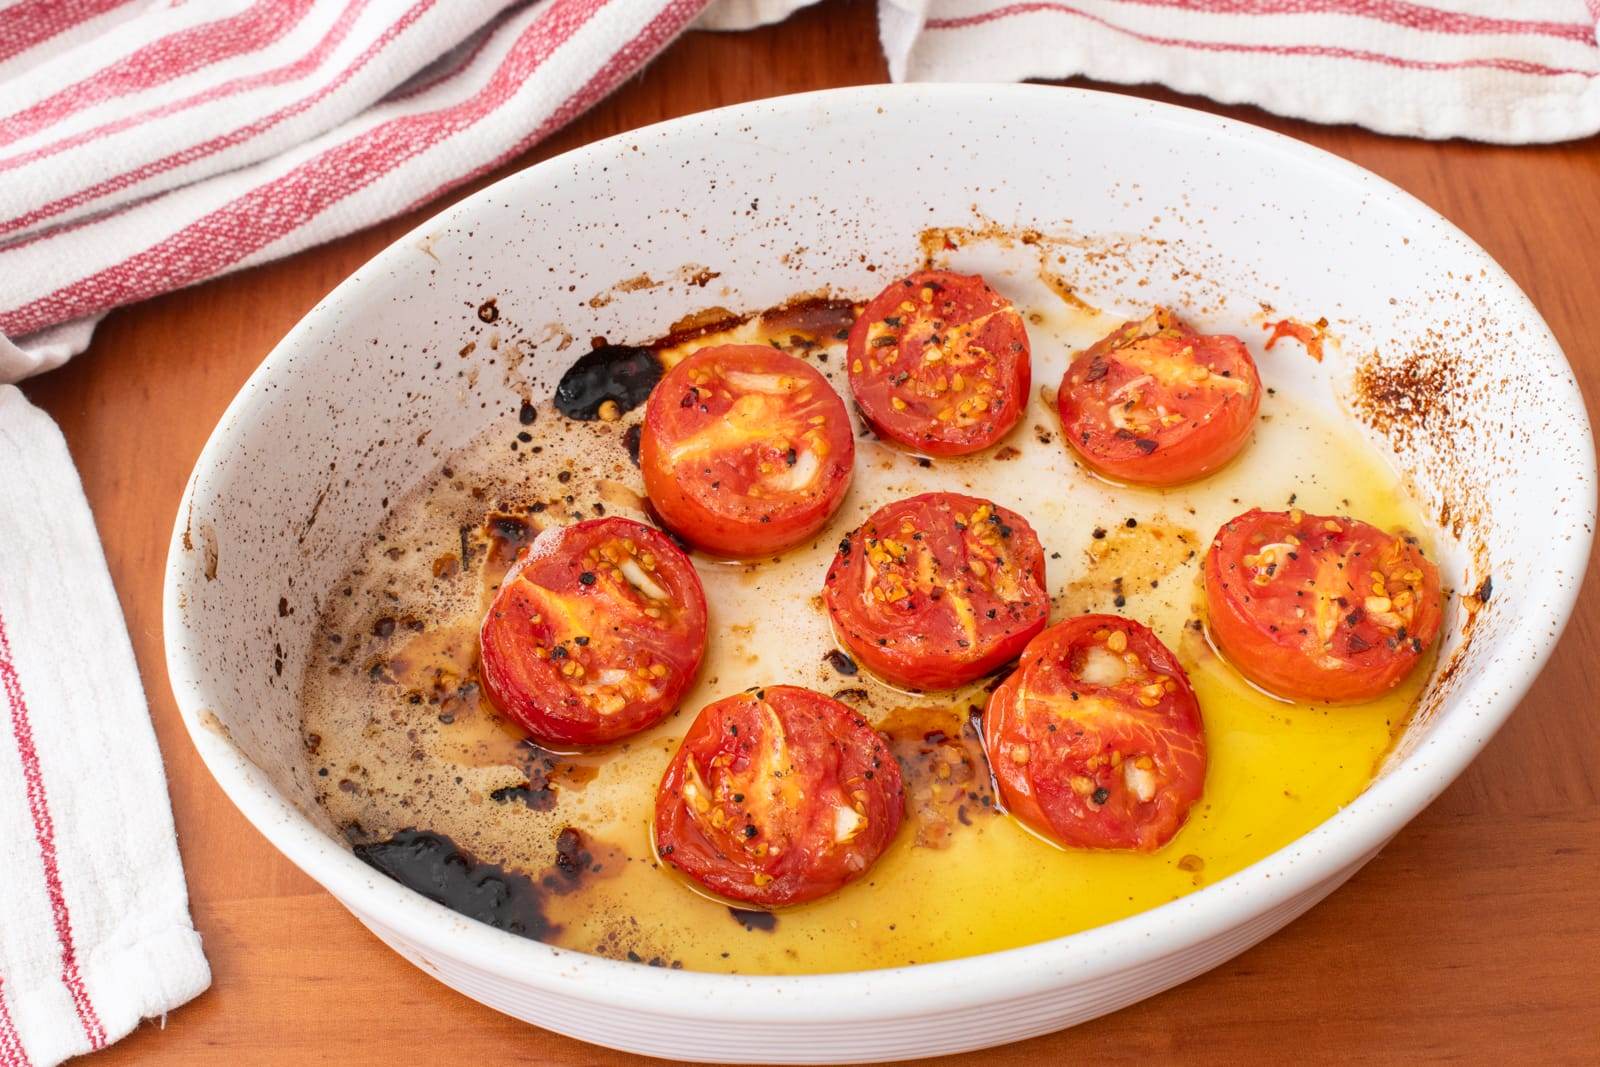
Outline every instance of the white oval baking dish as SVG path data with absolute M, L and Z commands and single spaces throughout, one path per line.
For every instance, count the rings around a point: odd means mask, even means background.
M 611 138 L 520 172 L 445 211 L 377 256 L 313 309 L 264 362 L 226 412 L 193 472 L 175 527 L 164 595 L 170 681 L 195 744 L 218 781 L 255 827 L 399 953 L 464 994 L 521 1019 L 599 1044 L 650 1054 L 716 1061 L 843 1062 L 922 1057 L 998 1044 L 1073 1025 L 1189 979 L 1275 932 L 1341 884 L 1462 770 L 1514 708 L 1547 657 L 1573 605 L 1589 552 L 1595 505 L 1594 449 L 1579 391 L 1555 340 L 1517 286 L 1469 239 L 1414 198 L 1336 157 L 1242 123 L 1130 97 L 1032 86 L 891 86 L 788 97 L 697 115 Z M 926 226 L 997 224 L 1121 249 L 1120 285 L 1223 327 L 1269 303 L 1284 314 L 1328 314 L 1344 343 L 1323 362 L 1278 360 L 1272 373 L 1305 378 L 1333 410 L 1389 453 L 1439 527 L 1446 585 L 1491 594 L 1486 605 L 1452 597 L 1439 669 L 1415 721 L 1371 787 L 1335 817 L 1267 859 L 1182 899 L 1102 928 L 1008 952 L 914 967 L 807 977 L 720 976 L 639 966 L 552 948 L 472 922 L 389 881 L 355 858 L 312 800 L 294 693 L 324 593 L 350 563 L 394 497 L 496 419 L 513 417 L 511 386 L 561 369 L 545 345 L 521 368 L 512 349 L 458 355 L 461 331 L 483 299 L 580 336 L 641 341 L 708 303 L 753 311 L 825 284 L 844 295 L 866 295 L 916 260 Z M 618 285 L 644 273 L 663 285 Z

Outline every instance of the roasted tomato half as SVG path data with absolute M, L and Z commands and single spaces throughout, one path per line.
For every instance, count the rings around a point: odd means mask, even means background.
M 1223 466 L 1243 448 L 1251 433 L 1263 391 L 1253 359 L 1241 341 L 1233 336 L 1197 334 L 1167 309 L 1159 307 L 1142 321 L 1128 322 L 1073 358 L 1060 385 L 1057 402 L 1066 440 L 1089 467 L 1119 481 L 1164 487 L 1196 479 Z
M 751 906 L 773 908 L 818 899 L 862 875 L 892 842 L 903 816 L 904 798 L 899 767 L 881 735 L 851 707 L 799 686 L 772 686 L 725 698 L 706 706 L 686 734 L 658 789 L 654 825 L 655 847 L 660 858 L 717 895 Z
M 493 705 L 543 745 L 601 745 L 650 727 L 674 709 L 700 666 L 707 641 L 707 610 L 701 583 L 688 558 L 662 533 L 626 518 L 603 518 L 543 531 L 506 575 L 481 627 L 481 682 Z
M 1297 509 L 1285 512 L 1248 511 L 1222 526 L 1209 549 L 1204 569 L 1208 625 L 1217 647 L 1244 676 L 1277 695 L 1302 700 L 1357 702 L 1379 697 L 1404 680 L 1436 639 L 1442 623 L 1440 574 L 1413 538 L 1384 532 L 1367 523 L 1348 518 L 1312 515 Z
M 1010 302 L 990 288 L 981 277 L 926 270 L 892 283 L 865 307 L 848 336 L 849 383 L 863 416 L 879 436 L 932 456 L 964 455 L 993 445 L 1015 425 L 1025 408 L 1031 381 L 1030 348 L 1023 321 Z
M 921 690 L 954 688 L 991 672 L 1013 659 L 1044 627 L 1049 609 L 1043 552 L 1034 530 L 1020 515 L 986 500 L 952 493 L 929 493 L 894 502 L 878 510 L 842 541 L 825 579 L 824 596 L 838 638 L 859 662 L 893 684 Z
M 799 359 L 762 345 L 725 345 L 698 350 L 667 373 L 650 395 L 641 434 L 640 463 L 648 495 L 663 522 L 687 541 L 716 554 L 739 557 L 758 556 L 786 549 L 814 535 L 836 511 L 849 485 L 854 457 L 853 433 L 843 402 L 822 375 Z
M 1163 643 L 1144 625 L 1112 615 L 1086 615 L 1064 621 L 1042 632 L 1024 651 L 1018 669 L 992 694 L 984 716 L 985 745 L 1005 809 L 1039 833 L 1067 847 L 1155 851 L 1173 838 L 1202 792 L 1206 766 L 1206 748 L 1199 705 L 1184 670 Z

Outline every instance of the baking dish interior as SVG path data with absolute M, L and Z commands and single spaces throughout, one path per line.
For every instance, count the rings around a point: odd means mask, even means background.
M 862 299 L 954 240 L 995 277 L 1054 274 L 1083 302 L 1133 315 L 1154 302 L 1174 305 L 1202 328 L 1243 334 L 1269 315 L 1328 321 L 1332 343 L 1320 363 L 1295 351 L 1262 364 L 1266 379 L 1369 439 L 1393 464 L 1430 520 L 1449 598 L 1438 665 L 1417 712 L 1378 775 L 1400 775 L 1431 738 L 1449 737 L 1457 755 L 1482 745 L 1544 658 L 1582 577 L 1593 510 L 1593 448 L 1570 368 L 1524 296 L 1472 243 L 1420 205 L 1361 171 L 1261 131 L 1127 98 L 1036 89 L 922 89 L 790 98 L 623 135 L 516 175 L 450 209 L 380 255 L 320 304 L 268 359 L 224 417 L 195 472 L 178 519 L 169 577 L 167 641 L 178 698 L 209 759 L 233 759 L 286 819 L 307 819 L 341 850 L 345 843 L 316 803 L 299 724 L 297 690 L 325 602 L 390 505 L 490 425 L 514 425 L 521 399 L 543 401 L 588 338 L 641 342 L 710 307 L 749 312 L 810 294 Z M 493 315 L 496 342 L 470 344 Z

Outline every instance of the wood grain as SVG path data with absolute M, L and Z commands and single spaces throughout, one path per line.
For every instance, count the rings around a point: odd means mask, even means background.
M 112 314 L 83 358 L 25 387 L 61 424 L 82 473 L 132 634 L 168 771 L 195 915 L 216 973 L 212 991 L 100 1055 L 100 1061 L 188 1064 L 523 1062 L 564 1065 L 639 1062 L 516 1023 L 451 992 L 389 952 L 252 830 L 217 788 L 190 748 L 168 689 L 161 642 L 160 587 L 167 539 L 186 476 L 226 404 L 275 342 L 332 286 L 442 203 L 319 249 Z M 1594 961 L 1600 954 L 1600 755 L 1600 587 L 1591 573 L 1577 614 L 1548 669 L 1514 718 L 1464 776 L 1341 891 L 1283 932 L 1222 968 L 1158 997 L 1068 1032 L 962 1059 L 968 1065 L 1149 1058 L 1226 1062 L 1295 1058 L 1578 1060 L 1600 1048 Z M 1406 188 L 1469 232 L 1534 298 L 1577 367 L 1593 416 L 1599 394 L 1600 140 L 1550 147 L 1515 148 L 1399 141 L 1351 128 L 1317 127 L 1156 91 L 1139 91 L 1274 128 L 1358 162 Z M 739 35 L 690 34 L 604 104 L 494 177 L 592 140 L 675 115 L 788 92 L 885 80 L 871 5 L 833 0 L 778 27 Z

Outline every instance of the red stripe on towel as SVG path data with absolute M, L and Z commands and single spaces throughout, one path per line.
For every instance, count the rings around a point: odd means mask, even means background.
M 79 970 L 70 917 L 63 890 L 57 859 L 54 828 L 25 696 L 15 667 L 3 617 L 0 615 L 0 688 L 4 689 L 17 751 L 21 761 L 26 795 L 41 858 L 47 892 L 61 955 L 61 979 L 71 998 L 81 1024 L 94 1050 L 107 1044 L 107 1035 L 88 996 Z
M 267 0 L 237 15 L 188 27 L 151 42 L 84 79 L 0 121 L 0 145 L 34 133 L 78 111 L 115 97 L 141 92 L 186 75 L 205 66 L 266 47 L 290 31 L 310 9 L 312 0 Z
M 1529 61 L 1505 57 L 1492 57 L 1446 61 L 1418 60 L 1362 50 L 1320 45 L 1262 45 L 1154 36 L 1121 26 L 1097 15 L 1060 3 L 1032 0 L 973 15 L 927 21 L 929 30 L 947 30 L 969 27 L 1024 14 L 1045 13 L 1075 16 L 1136 40 L 1161 46 L 1214 52 L 1263 54 L 1344 59 L 1381 64 L 1406 69 L 1433 71 L 1481 68 L 1544 76 L 1575 75 L 1594 78 L 1596 71 L 1551 67 Z
M 316 70 L 347 36 L 356 19 L 371 0 L 358 0 L 343 10 L 325 35 L 310 49 L 289 63 L 271 70 L 233 80 L 193 95 L 108 122 L 0 161 L 0 171 L 13 169 L 112 134 L 150 123 L 216 100 L 270 85 L 277 85 L 296 80 Z
M 91 20 L 129 1 L 125 0 L 25 0 L 5 13 L 8 34 L 0 43 L 0 62 L 9 59 L 41 44 L 82 23 Z
M 429 149 L 448 141 L 503 105 L 558 49 L 612 0 L 549 0 L 538 20 L 528 27 L 478 93 L 455 106 L 392 119 L 328 150 L 199 219 L 145 251 L 0 316 L 0 333 L 21 337 L 43 327 L 198 282 L 232 268 L 234 264 L 285 235 Z

